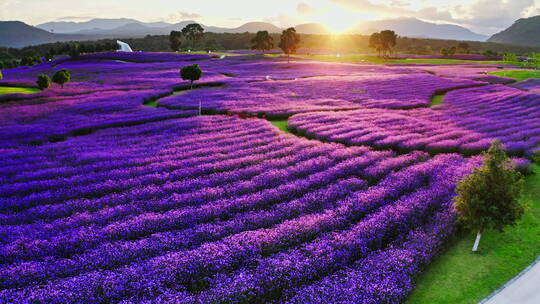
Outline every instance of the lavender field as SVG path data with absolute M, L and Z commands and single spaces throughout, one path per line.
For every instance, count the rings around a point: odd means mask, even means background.
M 455 228 L 456 215 L 452 205 L 457 181 L 482 163 L 481 153 L 495 140 L 500 140 L 521 169 L 526 169 L 540 145 L 540 96 L 518 85 L 508 86 L 508 79 L 485 74 L 505 67 L 488 63 L 444 65 L 384 65 L 320 62 L 304 59 L 287 60 L 282 58 L 245 54 L 225 56 L 114 52 L 84 55 L 77 59 L 61 59 L 28 67 L 6 69 L 0 86 L 33 87 L 38 74 L 69 68 L 73 80 L 62 88 L 56 85 L 39 93 L 0 95 L 0 303 L 403 303 L 415 285 L 415 279 L 444 247 Z M 178 76 L 180 67 L 195 63 L 204 71 L 193 89 Z M 289 133 L 281 131 L 271 123 L 276 120 L 288 120 Z M 444 94 L 444 103 L 432 106 L 432 97 Z

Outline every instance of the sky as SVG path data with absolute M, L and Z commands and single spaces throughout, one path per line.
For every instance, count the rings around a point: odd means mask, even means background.
M 226 27 L 235 27 L 250 21 L 266 21 L 281 27 L 313 22 L 322 23 L 337 31 L 344 30 L 348 27 L 364 20 L 375 20 L 404 17 L 413 17 L 426 21 L 461 25 L 481 34 L 492 34 L 506 28 L 519 18 L 540 15 L 540 0 L 365 0 L 273 0 L 269 1 L 251 0 L 229 0 L 225 1 L 207 0 L 95 0 L 89 1 L 67 0 L 0 0 L 0 20 L 18 20 L 34 25 L 51 21 L 84 21 L 94 18 L 132 18 L 147 22 L 164 21 L 173 23 L 185 20 L 193 20 L 208 25 Z

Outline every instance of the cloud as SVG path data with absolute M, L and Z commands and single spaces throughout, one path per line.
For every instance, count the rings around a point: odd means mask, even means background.
M 265 18 L 264 21 L 267 22 L 271 23 L 280 27 L 285 27 L 294 26 L 299 24 L 302 23 L 302 20 L 296 17 L 291 16 L 287 15 L 280 15 L 273 17 Z
M 86 16 L 64 16 L 66 17 L 62 17 L 56 18 L 56 21 L 85 21 L 90 20 L 96 17 Z
M 359 12 L 380 14 L 387 15 L 410 16 L 416 12 L 405 8 L 403 8 L 405 2 L 399 1 L 392 1 L 391 4 L 393 6 L 388 6 L 384 4 L 375 4 L 367 0 L 329 0 L 329 1 Z M 394 2 L 395 3 L 402 4 L 394 6 Z
M 183 11 L 178 11 L 176 12 L 168 15 L 165 19 L 167 21 L 172 22 L 183 21 L 191 19 L 198 19 L 203 17 L 200 14 L 196 13 L 189 12 Z
M 307 4 L 302 2 L 303 3 L 299 3 L 296 8 L 297 14 L 301 16 L 308 16 L 313 15 L 318 13 L 318 10 L 315 9 Z
M 534 15 L 540 13 L 540 9 L 535 4 L 535 0 L 474 0 L 465 5 L 463 4 L 453 4 L 450 1 L 447 6 L 434 7 L 426 6 L 422 8 L 414 10 L 410 8 L 404 0 L 395 0 L 388 2 L 390 5 L 374 3 L 368 0 L 327 0 L 329 1 L 359 12 L 368 12 L 386 16 L 387 17 L 415 17 L 429 21 L 440 22 L 446 22 L 465 26 L 477 31 L 485 33 L 491 33 L 496 32 L 509 26 L 516 20 L 520 18 Z M 429 1 L 423 1 L 425 5 Z

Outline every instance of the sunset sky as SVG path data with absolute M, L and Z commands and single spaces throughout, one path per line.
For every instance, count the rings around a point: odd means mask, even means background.
M 244 0 L 229 0 L 225 1 L 205 0 L 190 1 L 180 0 L 99 0 L 87 1 L 65 0 L 0 0 L 0 20 L 20 20 L 33 25 L 50 21 L 85 21 L 92 18 L 132 18 L 144 21 L 157 21 L 178 22 L 184 20 L 195 20 L 207 25 L 234 27 L 250 21 L 267 21 L 279 26 L 287 26 L 310 22 L 323 23 L 336 30 L 340 30 L 363 20 L 372 20 L 401 17 L 415 17 L 423 20 L 463 25 L 474 31 L 485 34 L 491 34 L 509 26 L 516 19 L 540 14 L 540 0 L 392 0 L 388 1 L 376 0 L 278 0 L 266 1 Z

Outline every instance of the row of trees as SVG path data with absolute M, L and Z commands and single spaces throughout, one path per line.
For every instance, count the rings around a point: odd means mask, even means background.
M 37 80 L 36 82 L 38 87 L 42 90 L 49 88 L 50 88 L 51 84 L 51 81 L 59 85 L 63 88 L 65 83 L 68 83 L 71 79 L 71 75 L 68 69 L 61 69 L 63 70 L 56 71 L 53 75 L 52 79 L 46 74 L 42 74 L 38 75 Z
M 283 31 L 280 37 L 280 41 L 278 46 L 287 56 L 290 62 L 290 55 L 296 53 L 299 47 L 301 41 L 300 39 L 300 35 L 297 33 L 295 28 L 291 27 Z M 251 41 L 251 48 L 254 50 L 267 51 L 273 49 L 274 47 L 273 37 L 270 35 L 268 31 L 259 31 Z

